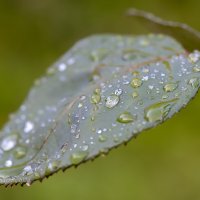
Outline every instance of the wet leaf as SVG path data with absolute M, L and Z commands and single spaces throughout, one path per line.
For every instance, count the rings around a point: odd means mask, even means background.
M 36 180 L 41 180 L 59 170 L 78 165 L 108 151 L 113 148 L 128 141 L 143 131 L 159 124 L 171 117 L 187 104 L 190 99 L 195 95 L 199 87 L 200 70 L 200 54 L 197 50 L 190 54 L 177 42 L 168 36 L 151 34 L 142 36 L 103 35 L 90 37 L 80 41 L 47 71 L 47 75 L 36 81 L 26 100 L 17 113 L 11 116 L 10 120 L 1 131 L 0 138 L 0 184 L 11 185 L 19 183 L 29 185 Z

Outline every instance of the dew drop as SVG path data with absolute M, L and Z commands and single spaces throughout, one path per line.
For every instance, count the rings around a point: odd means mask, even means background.
M 119 96 L 115 95 L 112 95 L 106 98 L 106 104 L 105 104 L 107 108 L 112 108 L 116 106 L 119 102 L 120 99 Z
M 3 151 L 9 151 L 13 149 L 17 144 L 18 139 L 18 135 L 17 134 L 14 134 L 10 135 L 3 139 L 1 143 L 1 147 Z
M 200 67 L 199 66 L 195 66 L 194 68 L 193 66 L 193 72 L 200 72 Z
M 188 83 L 190 84 L 188 85 L 191 85 L 193 89 L 200 87 L 199 86 L 199 79 L 197 78 L 193 78 L 191 79 L 190 79 Z
M 164 87 L 164 91 L 167 92 L 171 92 L 175 90 L 178 86 L 178 84 L 176 83 L 167 83 Z
M 88 151 L 78 151 L 80 152 L 76 152 L 72 154 L 70 159 L 72 164 L 75 165 L 79 164 L 80 163 L 86 159 L 88 155 Z
M 137 98 L 139 96 L 138 92 L 133 92 L 132 95 L 133 99 Z
M 61 72 L 65 71 L 67 67 L 66 64 L 62 63 L 58 66 L 58 70 Z
M 27 149 L 24 147 L 17 147 L 14 152 L 14 157 L 17 159 L 21 159 L 25 157 L 27 152 Z
M 115 95 L 120 96 L 122 94 L 123 90 L 119 88 L 115 90 Z
M 118 122 L 121 123 L 130 123 L 134 121 L 134 116 L 129 112 L 125 112 L 121 114 L 120 114 L 117 119 Z
M 189 54 L 189 61 L 193 63 L 196 63 L 200 58 L 200 53 L 197 51 L 192 52 L 194 53 Z
M 142 80 L 138 78 L 133 78 L 131 82 L 131 85 L 133 88 L 137 88 L 141 86 L 142 84 Z
M 34 128 L 34 124 L 32 122 L 28 121 L 27 121 L 24 128 L 24 132 L 27 133 L 31 132 Z
M 152 122 L 162 121 L 168 114 L 170 111 L 172 107 L 172 105 L 179 99 L 172 99 L 174 100 L 164 102 L 160 102 L 152 105 L 145 109 L 145 117 L 147 121 Z
M 100 89 L 96 89 L 93 94 L 91 98 L 91 103 L 96 104 L 98 104 L 101 100 Z
M 48 170 L 52 172 L 53 171 L 57 170 L 59 166 L 60 162 L 61 161 L 53 161 L 49 163 L 48 166 Z
M 12 160 L 7 160 L 5 163 L 5 167 L 12 167 L 13 163 Z
M 107 136 L 103 135 L 99 135 L 99 141 L 101 142 L 105 142 L 107 140 Z

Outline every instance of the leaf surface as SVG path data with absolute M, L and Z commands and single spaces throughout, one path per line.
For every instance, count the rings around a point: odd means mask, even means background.
M 19 183 L 28 185 L 37 180 L 41 180 L 59 170 L 78 165 L 103 153 L 107 153 L 110 149 L 126 142 L 135 137 L 144 130 L 154 127 L 171 117 L 187 104 L 190 99 L 195 95 L 199 87 L 200 65 L 200 54 L 197 50 L 190 54 L 177 42 L 168 36 L 151 34 L 142 36 L 100 35 L 90 37 L 77 42 L 61 59 L 48 69 L 47 75 L 37 81 L 23 104 L 1 131 L 0 138 L 0 184 L 11 185 Z

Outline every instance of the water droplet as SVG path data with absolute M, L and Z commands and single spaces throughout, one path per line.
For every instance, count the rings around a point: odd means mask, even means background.
M 50 172 L 57 170 L 60 164 L 60 161 L 55 161 L 57 160 L 54 161 L 49 163 L 48 166 L 48 171 L 52 171 Z
M 58 70 L 61 72 L 65 71 L 67 68 L 66 64 L 62 63 L 58 66 Z
M 31 132 L 34 128 L 34 124 L 32 122 L 28 121 L 27 121 L 24 128 L 24 132 L 27 133 Z
M 120 98 L 119 100 L 119 96 L 115 95 L 112 95 L 106 98 L 106 107 L 108 108 L 112 108 L 116 106 L 119 102 Z
M 162 121 L 168 114 L 170 112 L 171 108 L 173 105 L 178 99 L 172 99 L 174 100 L 164 102 L 160 102 L 152 105 L 145 109 L 145 117 L 147 121 L 152 122 Z
M 1 143 L 1 147 L 3 151 L 9 151 L 13 149 L 16 145 L 18 140 L 18 136 L 17 134 L 14 134 L 10 135 L 3 139 Z
M 88 155 L 88 151 L 78 151 L 80 152 L 76 152 L 72 154 L 70 159 L 72 164 L 75 165 L 79 164 L 80 163 L 86 159 Z
M 96 104 L 98 104 L 101 100 L 100 89 L 96 89 L 93 94 L 91 98 L 91 103 Z
M 134 121 L 134 116 L 129 112 L 125 112 L 121 114 L 120 114 L 117 119 L 118 122 L 123 123 L 130 123 Z
M 24 175 L 28 175 L 28 176 L 32 174 L 33 174 L 33 170 L 31 166 L 32 165 L 30 165 L 26 166 L 23 170 L 24 170 Z
M 197 78 L 193 78 L 191 79 L 190 79 L 188 83 L 192 86 L 193 89 L 195 89 L 199 87 L 199 79 Z
M 107 136 L 103 135 L 99 135 L 99 141 L 101 142 L 105 142 L 107 140 Z
M 115 90 L 115 95 L 120 96 L 122 94 L 123 90 L 119 88 L 120 89 Z
M 131 86 L 134 88 L 140 87 L 142 84 L 142 80 L 138 78 L 133 78 L 131 82 Z
M 198 66 L 194 66 L 193 68 L 193 72 L 200 72 L 200 67 Z
M 176 83 L 167 83 L 164 87 L 164 91 L 167 92 L 171 92 L 175 90 L 178 86 L 178 84 Z
M 140 45 L 145 47 L 149 45 L 150 44 L 148 40 L 144 39 L 143 39 L 139 41 Z
M 194 53 L 189 54 L 189 56 L 188 57 L 190 62 L 195 63 L 200 59 L 200 53 L 197 51 L 192 52 Z
M 138 92 L 133 92 L 132 95 L 133 99 L 137 98 L 139 96 Z
M 13 163 L 12 160 L 7 160 L 5 163 L 5 167 L 12 167 Z
M 96 50 L 91 52 L 91 53 L 90 57 L 92 61 L 97 62 L 101 61 L 106 57 L 108 53 L 107 49 L 98 49 Z
M 24 147 L 17 147 L 14 152 L 14 157 L 17 159 L 21 159 L 25 157 L 27 152 L 27 149 Z

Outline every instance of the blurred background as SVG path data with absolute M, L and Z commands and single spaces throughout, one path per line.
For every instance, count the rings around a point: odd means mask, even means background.
M 124 18 L 125 11 L 131 6 L 152 12 L 166 19 L 185 22 L 200 31 L 200 0 L 121 0 L 123 1 L 111 0 L 104 1 L 97 0 L 0 0 L 0 123 L 1 128 L 6 121 L 9 114 L 17 109 L 26 96 L 35 79 L 43 75 L 47 67 L 51 64 L 73 45 L 73 43 L 86 36 L 97 33 L 119 33 L 134 34 L 142 31 L 134 24 L 133 19 Z M 19 200 L 27 199 L 31 200 L 50 199 L 84 199 L 107 200 L 113 199 L 118 200 L 125 199 L 154 200 L 158 199 L 167 200 L 200 200 L 200 137 L 199 132 L 200 94 L 188 106 L 172 119 L 160 126 L 144 133 L 125 147 L 121 147 L 113 151 L 107 156 L 80 166 L 78 169 L 69 169 L 64 173 L 60 172 L 42 183 L 36 183 L 31 187 L 0 188 L 0 200 L 12 199 Z

